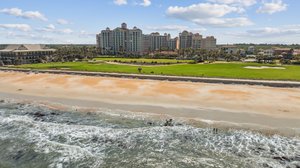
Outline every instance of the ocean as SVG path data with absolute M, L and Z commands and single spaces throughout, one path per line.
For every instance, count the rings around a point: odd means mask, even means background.
M 41 168 L 45 167 L 56 168 L 86 168 L 127 167 L 131 168 L 138 167 L 148 168 L 187 167 L 207 168 L 214 167 L 247 168 L 262 167 L 275 168 L 279 167 L 300 168 L 300 137 L 288 137 L 277 135 L 266 135 L 256 132 L 235 129 L 217 130 L 209 127 L 199 128 L 182 122 L 175 119 L 166 125 L 166 121 L 147 117 L 136 116 L 108 109 L 100 109 L 96 112 L 80 111 L 74 107 L 66 110 L 56 110 L 45 105 L 31 102 L 23 103 L 10 100 L 0 101 L 0 168 Z

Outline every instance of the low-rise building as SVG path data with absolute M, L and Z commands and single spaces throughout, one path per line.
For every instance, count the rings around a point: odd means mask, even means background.
M 253 46 L 249 46 L 247 52 L 249 54 L 254 54 L 255 52 L 255 47 Z
M 299 49 L 295 49 L 297 50 L 294 50 L 293 55 L 295 56 L 300 55 L 300 50 Z
M 272 49 L 265 49 L 267 50 L 260 51 L 258 54 L 258 55 L 270 58 L 274 56 L 274 50 Z
M 18 64 L 22 64 L 37 63 L 42 57 L 49 56 L 54 55 L 52 54 L 56 51 L 55 49 L 51 49 L 45 46 L 46 45 L 34 44 L 17 44 L 13 45 L 8 45 L 5 49 L 1 50 L 0 51 L 0 59 L 5 65 Z
M 238 48 L 237 46 L 233 45 L 225 45 L 221 46 L 221 51 L 222 51 L 226 54 L 237 54 L 239 49 Z
M 290 48 L 275 48 L 273 49 L 274 53 L 272 54 L 277 55 L 281 55 L 289 53 L 289 54 L 293 55 L 293 50 Z

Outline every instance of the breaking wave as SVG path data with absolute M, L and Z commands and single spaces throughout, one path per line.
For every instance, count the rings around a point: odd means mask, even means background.
M 74 110 L 62 111 L 51 109 L 45 106 L 28 103 L 0 102 L 0 167 L 72 167 L 89 167 L 93 168 L 102 167 L 292 167 L 300 167 L 300 139 L 296 137 L 285 137 L 277 135 L 269 136 L 244 130 L 213 130 L 209 128 L 197 128 L 177 122 L 171 126 L 164 126 L 164 122 L 152 119 L 131 117 L 120 115 L 112 115 L 104 110 L 96 113 L 80 112 Z

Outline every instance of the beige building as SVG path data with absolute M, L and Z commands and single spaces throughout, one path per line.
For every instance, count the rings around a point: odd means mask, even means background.
M 12 45 L 8 45 L 5 49 L 1 50 L 0 51 L 0 59 L 5 65 L 16 64 L 20 64 L 37 63 L 42 57 L 49 56 L 54 55 L 52 54 L 56 51 L 55 49 L 51 49 L 45 46 L 46 45 L 32 44 L 14 44 Z
M 97 47 L 101 49 L 102 54 L 116 54 L 120 53 L 135 54 L 144 54 L 155 51 L 174 51 L 178 49 L 186 49 L 190 48 L 195 49 L 200 49 L 213 50 L 217 48 L 216 45 L 217 40 L 213 36 L 209 36 L 205 38 L 198 33 L 194 34 L 192 32 L 184 31 L 178 35 L 180 36 L 172 39 L 170 35 L 166 33 L 162 34 L 157 32 L 146 35 L 142 34 L 142 30 L 135 27 L 132 29 L 128 29 L 126 22 L 121 25 L 122 26 L 112 30 L 108 28 L 106 30 L 102 30 L 101 33 L 96 35 Z
M 178 37 L 174 38 L 169 38 L 168 41 L 168 49 L 169 51 L 173 51 L 178 49 L 178 45 L 179 41 Z
M 101 33 L 96 36 L 97 40 L 97 47 L 101 49 L 102 54 L 110 54 L 127 53 L 140 55 L 143 51 L 143 47 L 142 49 L 143 43 L 143 37 L 142 30 L 135 27 L 132 29 L 128 29 L 126 23 L 122 23 L 121 27 L 116 28 L 112 30 L 108 28 L 106 30 L 102 30 Z
M 193 35 L 192 33 L 187 31 L 183 31 L 183 32 L 179 34 L 179 49 L 183 49 L 192 48 L 192 41 Z
M 170 34 L 164 33 L 166 34 L 161 35 L 160 33 L 156 32 L 154 33 L 149 34 L 151 35 L 143 35 L 143 51 L 145 52 L 162 51 L 173 51 L 177 49 L 178 38 L 171 38 Z
M 168 36 L 167 34 L 161 35 L 159 34 L 161 33 L 156 32 L 155 33 L 151 33 L 150 36 L 151 51 L 163 50 L 167 50 L 168 46 Z
M 217 39 L 213 36 L 209 36 L 203 39 L 202 40 L 201 47 L 202 49 L 211 50 L 216 50 L 217 48 L 217 44 L 216 46 L 217 42 Z
M 199 33 L 195 33 L 197 34 L 193 34 L 192 39 L 192 48 L 195 49 L 201 48 L 203 40 L 202 34 L 201 36 Z
M 180 49 L 185 49 L 189 48 L 196 49 L 200 49 L 213 50 L 217 49 L 216 42 L 217 44 L 217 40 L 213 36 L 209 36 L 205 38 L 203 38 L 203 36 L 198 33 L 194 34 L 190 32 L 186 31 L 183 31 L 183 32 L 179 34 L 179 43 Z

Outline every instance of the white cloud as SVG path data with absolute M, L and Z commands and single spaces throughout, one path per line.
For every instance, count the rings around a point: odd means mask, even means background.
M 48 32 L 52 32 L 56 31 L 56 27 L 52 24 L 50 24 L 45 27 L 40 29 L 36 29 L 39 31 Z
M 79 34 L 79 37 L 85 38 L 88 37 L 95 37 L 96 35 L 96 33 L 89 33 L 84 30 L 81 30 Z
M 221 17 L 227 14 L 235 12 L 241 12 L 241 9 L 236 7 L 228 6 L 230 5 L 220 4 L 200 3 L 198 4 L 194 4 L 186 7 L 172 6 L 167 9 L 167 14 L 174 17 L 186 19 L 197 18 L 217 17 Z
M 150 26 L 146 27 L 147 30 L 158 31 L 181 31 L 189 29 L 189 27 L 188 26 L 174 25 L 166 25 L 162 26 Z
M 29 31 L 31 30 L 31 26 L 30 26 L 26 24 L 0 24 L 0 28 L 7 29 L 15 29 L 21 31 Z
M 262 36 L 260 37 L 267 36 L 280 36 L 291 35 L 295 35 L 300 34 L 300 25 L 294 25 L 290 26 L 274 27 L 266 27 L 261 29 L 251 30 L 250 30 L 246 32 L 252 36 Z
M 261 37 L 259 38 L 266 37 L 275 37 L 290 36 L 292 37 L 296 35 L 300 35 L 300 25 L 283 25 L 285 26 L 277 27 L 266 27 L 257 29 L 249 30 L 245 32 L 240 32 L 230 33 L 226 33 L 229 35 L 247 37 Z
M 65 25 L 70 24 L 70 22 L 64 19 L 59 19 L 58 18 L 57 23 L 61 25 Z
M 243 17 L 239 17 L 237 18 L 214 18 L 200 19 L 196 19 L 192 21 L 196 23 L 196 24 L 203 25 L 208 25 L 216 27 L 240 27 L 252 25 L 254 24 L 247 18 Z
M 151 0 L 143 0 L 143 2 L 139 5 L 145 6 L 146 7 L 151 5 Z
M 55 29 L 55 26 L 53 24 L 49 24 L 47 27 L 48 29 L 53 30 Z
M 195 4 L 185 7 L 172 6 L 168 8 L 166 12 L 168 16 L 183 20 L 190 21 L 199 25 L 207 26 L 222 27 L 229 27 L 246 26 L 254 24 L 246 17 L 228 18 L 223 17 L 228 14 L 235 13 L 239 14 L 245 11 L 243 10 L 245 9 L 238 7 L 232 6 L 225 4 L 198 3 L 200 4 Z
M 58 32 L 62 33 L 69 34 L 73 33 L 73 30 L 68 28 L 66 29 L 58 30 Z
M 273 0 L 270 2 L 263 2 L 263 6 L 260 7 L 257 11 L 257 13 L 263 13 L 272 14 L 278 12 L 284 11 L 286 10 L 288 5 L 282 2 L 284 1 L 280 0 Z
M 150 26 L 146 27 L 146 29 L 148 33 L 155 32 L 165 33 L 169 33 L 173 36 L 178 36 L 178 33 L 183 31 L 186 30 L 195 33 L 202 33 L 206 31 L 207 29 L 200 27 L 192 27 L 180 25 L 165 25 L 161 26 Z
M 151 0 L 132 0 L 133 4 L 134 5 L 138 5 L 146 7 L 150 6 L 152 4 Z M 122 5 L 126 5 L 128 4 L 128 0 L 114 0 L 114 2 L 113 0 L 114 4 L 121 6 Z
M 50 25 L 45 26 L 47 27 L 36 29 L 37 31 L 46 32 L 53 33 L 66 34 L 70 34 L 74 32 L 73 30 L 68 28 L 64 29 L 56 29 L 56 27 L 52 24 L 48 24 Z
M 114 0 L 114 4 L 119 5 L 126 5 L 127 4 L 127 0 Z
M 43 14 L 38 11 L 24 11 L 23 13 L 22 9 L 16 8 L 7 8 L 0 10 L 0 13 L 4 13 L 6 14 L 15 16 L 24 18 L 29 19 L 35 19 L 45 21 L 47 21 L 47 19 Z
M 257 3 L 257 0 L 207 0 L 210 2 L 222 4 L 227 4 L 237 6 L 242 6 L 246 7 L 251 6 Z
M 9 32 L 6 34 L 6 38 L 12 39 L 12 38 L 20 40 L 21 38 L 21 40 L 28 39 L 36 41 L 42 41 L 46 43 L 58 41 L 53 38 L 53 37 L 45 35 L 41 35 L 30 33 L 22 34 L 18 34 L 14 32 Z M 41 42 L 36 42 L 39 43 Z

